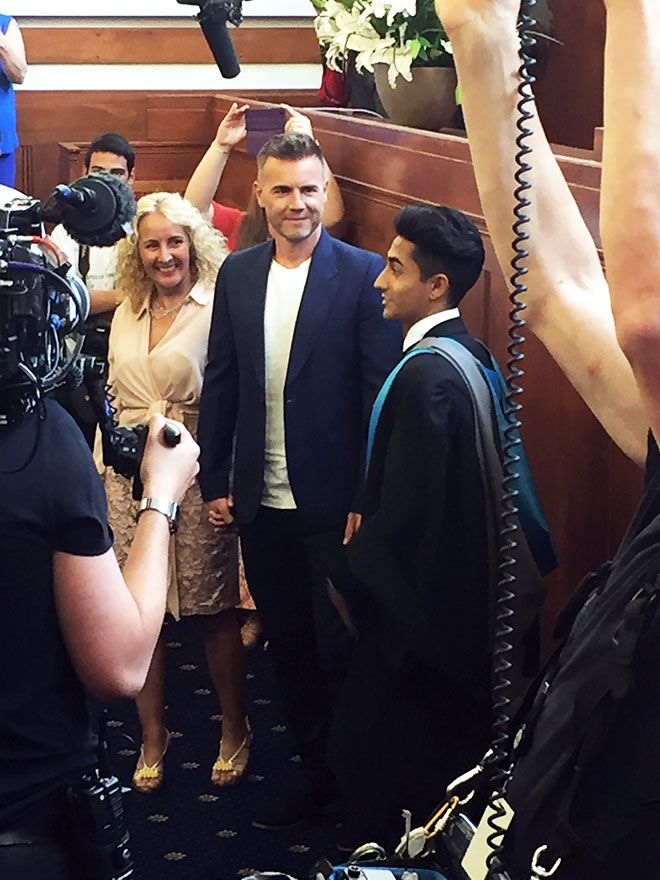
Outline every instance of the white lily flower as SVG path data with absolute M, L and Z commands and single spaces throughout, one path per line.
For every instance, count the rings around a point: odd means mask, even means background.
M 387 15 L 387 23 L 389 27 L 392 23 L 396 15 L 401 14 L 409 16 L 414 16 L 417 11 L 417 0 L 372 0 L 371 6 L 373 14 L 378 18 L 385 18 Z
M 408 19 L 417 15 L 417 4 L 428 0 L 351 0 L 349 7 L 336 0 L 327 0 L 314 22 L 319 43 L 324 49 L 327 65 L 335 70 L 344 71 L 349 52 L 357 53 L 355 63 L 358 71 L 365 70 L 372 72 L 375 64 L 382 63 L 387 64 L 390 85 L 394 88 L 399 75 L 410 82 L 412 78 L 411 67 L 415 61 L 416 51 L 413 47 L 414 26 Z M 382 37 L 371 23 L 383 18 L 386 22 L 389 31 Z M 440 44 L 446 53 L 452 52 L 450 43 L 443 40 Z M 394 28 L 394 18 L 401 13 L 405 19 Z

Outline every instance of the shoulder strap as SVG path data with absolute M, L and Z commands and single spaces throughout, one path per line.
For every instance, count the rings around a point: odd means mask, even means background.
M 410 359 L 415 356 L 421 354 L 433 354 L 434 352 L 429 348 L 415 347 L 404 355 L 386 378 L 378 394 L 372 407 L 368 430 L 365 475 L 368 474 L 373 448 L 374 439 L 384 404 L 395 380 L 401 370 Z
M 502 532 L 500 526 L 504 510 L 502 485 L 503 477 L 499 431 L 494 414 L 494 401 L 490 386 L 476 357 L 458 341 L 449 337 L 423 339 L 419 344 L 420 349 L 435 352 L 445 358 L 461 376 L 469 392 L 473 405 L 477 454 L 481 469 L 486 507 L 486 524 L 488 532 L 490 594 L 491 600 L 491 638 L 494 634 L 495 612 L 494 602 L 498 593 L 499 569 L 501 561 Z M 510 587 L 511 597 L 509 604 L 517 622 L 514 668 L 522 669 L 523 641 L 529 629 L 536 620 L 546 593 L 539 569 L 532 555 L 525 532 L 516 516 L 518 536 L 514 547 L 506 552 L 516 559 L 516 583 Z M 519 689 L 523 682 L 516 682 L 514 688 Z
M 504 448 L 507 436 L 515 436 L 519 442 L 515 451 L 517 477 L 511 481 L 511 487 L 518 492 L 516 500 L 519 518 L 535 561 L 542 575 L 548 574 L 557 567 L 559 559 L 537 491 L 519 430 L 512 425 L 506 413 L 507 401 L 507 392 L 505 380 L 497 363 L 488 349 L 486 349 L 490 362 L 490 367 L 486 367 L 477 361 L 479 367 L 489 385 L 502 447 Z

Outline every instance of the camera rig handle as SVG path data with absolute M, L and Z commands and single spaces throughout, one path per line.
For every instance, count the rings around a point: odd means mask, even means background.
M 143 486 L 140 476 L 140 468 L 148 434 L 148 426 L 144 424 L 132 426 L 117 426 L 112 399 L 106 384 L 106 363 L 99 358 L 83 357 L 80 362 L 80 381 L 84 384 L 101 432 L 104 464 L 122 476 L 133 479 L 132 493 L 134 500 L 142 500 Z M 166 446 L 173 448 L 181 441 L 181 434 L 177 427 L 167 423 L 161 433 L 162 439 Z

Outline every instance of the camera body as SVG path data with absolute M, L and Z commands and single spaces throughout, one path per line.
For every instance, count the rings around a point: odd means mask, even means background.
M 74 368 L 84 341 L 84 325 L 89 313 L 89 297 L 85 286 L 68 264 L 55 268 L 47 261 L 46 252 L 54 247 L 45 236 L 43 221 L 60 221 L 78 243 L 93 246 L 110 246 L 126 235 L 135 212 L 135 199 L 129 187 L 109 174 L 100 172 L 87 175 L 68 185 L 58 185 L 44 204 L 33 198 L 18 198 L 0 206 L 0 425 L 14 423 L 36 408 L 44 395 L 61 385 Z
M 80 781 L 67 789 L 67 798 L 73 827 L 78 843 L 77 856 L 84 869 L 84 876 L 100 880 L 126 880 L 133 876 L 133 862 L 129 846 L 129 836 L 125 820 L 120 781 L 114 776 L 104 776 L 96 769 L 85 774 Z
M 41 205 L 36 199 L 18 199 L 0 208 L 0 425 L 11 423 L 20 419 L 24 413 L 34 410 L 41 394 L 51 390 L 70 369 L 82 345 L 83 324 L 89 309 L 89 298 L 85 287 L 73 273 L 68 265 L 57 269 L 50 265 L 43 250 L 44 230 L 40 219 Z

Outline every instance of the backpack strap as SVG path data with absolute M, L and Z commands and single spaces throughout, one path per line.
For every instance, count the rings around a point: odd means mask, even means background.
M 461 343 L 450 337 L 423 339 L 419 345 L 444 357 L 460 375 L 470 395 L 473 406 L 477 454 L 480 465 L 486 506 L 486 526 L 488 531 L 489 571 L 491 606 L 491 639 L 493 638 L 496 615 L 495 603 L 498 592 L 502 537 L 501 523 L 504 510 L 503 488 L 503 471 L 501 457 L 502 440 L 494 410 L 494 395 L 478 359 Z M 522 639 L 537 618 L 546 593 L 539 569 L 532 555 L 526 535 L 517 515 L 513 519 L 517 526 L 519 537 L 515 547 L 506 552 L 516 560 L 516 583 L 510 587 L 511 597 L 509 605 L 519 626 L 520 639 L 514 650 L 523 653 Z M 520 669 L 524 663 L 519 655 L 513 667 Z
M 365 467 L 365 477 L 368 473 L 373 450 L 373 446 L 376 432 L 384 404 L 388 396 L 394 382 L 402 368 L 415 356 L 422 354 L 432 354 L 435 352 L 429 348 L 415 347 L 404 355 L 393 369 L 385 380 L 374 402 L 371 412 L 368 430 L 367 447 Z

